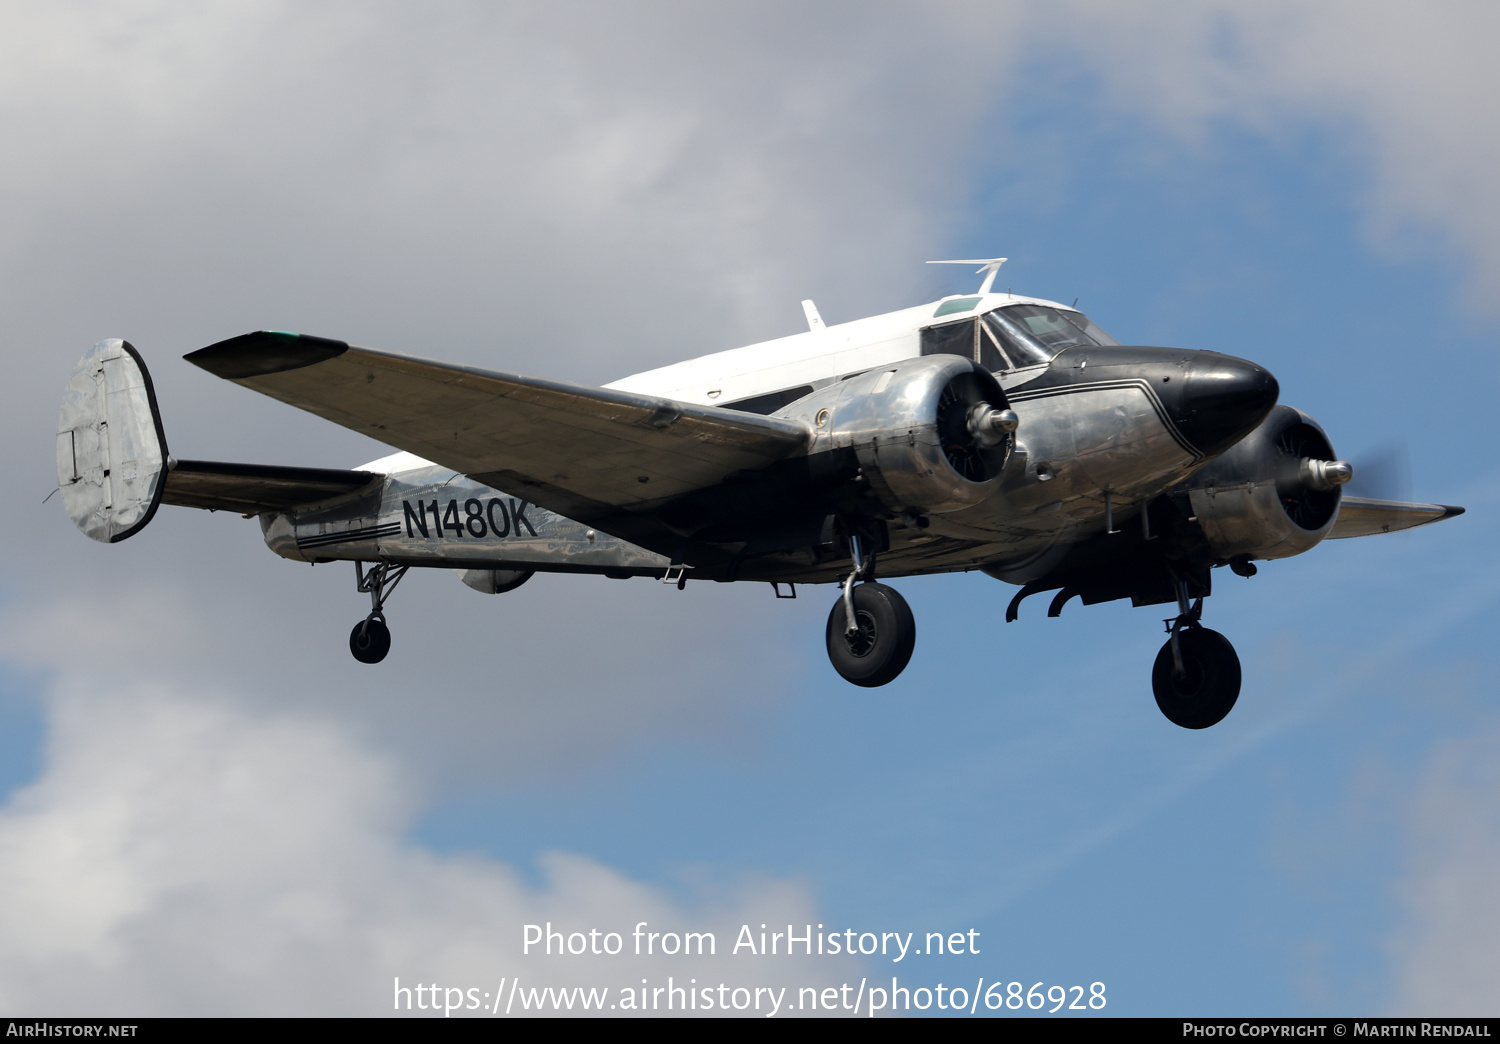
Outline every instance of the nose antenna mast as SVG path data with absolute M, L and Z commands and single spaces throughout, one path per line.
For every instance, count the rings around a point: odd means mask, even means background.
M 996 258 L 992 259 L 969 259 L 928 261 L 927 264 L 953 264 L 976 265 L 981 266 L 976 273 L 985 273 L 985 277 L 978 291 L 981 295 L 989 293 L 1001 266 L 1006 262 L 1009 258 Z

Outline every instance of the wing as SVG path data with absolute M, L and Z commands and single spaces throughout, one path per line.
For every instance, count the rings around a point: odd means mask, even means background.
M 808 430 L 799 423 L 654 397 L 474 369 L 351 346 L 343 342 L 284 333 L 257 332 L 230 339 L 189 354 L 186 359 L 208 371 L 506 491 L 524 495 L 537 504 L 647 546 L 677 539 L 650 520 L 658 507 L 682 495 L 713 486 L 735 472 L 757 471 L 806 447 Z
M 1341 500 L 1337 520 L 1328 535 L 1329 539 L 1347 538 L 1393 532 L 1412 528 L 1463 514 L 1465 509 L 1461 507 L 1430 504 L 1409 503 L 1344 496 Z
M 382 476 L 369 472 L 195 461 L 170 461 L 161 502 L 165 504 L 237 512 L 248 515 L 309 505 L 361 490 L 378 481 Z

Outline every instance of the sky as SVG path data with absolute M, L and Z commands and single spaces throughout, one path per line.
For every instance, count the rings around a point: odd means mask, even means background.
M 406 985 L 439 984 L 476 1016 L 510 988 L 706 986 L 863 989 L 962 987 L 1042 983 L 1107 1015 L 1496 1015 L 1500 971 L 1500 704 L 1494 691 L 1500 472 L 1490 455 L 1500 305 L 1500 129 L 1490 48 L 1500 15 L 1483 3 L 1330 3 L 492 4 L 57 2 L 0 8 L 0 421 L 10 552 L 0 565 L 0 1011 L 8 1015 L 389 1015 Z M 444 571 L 412 573 L 387 607 L 394 649 L 377 669 L 351 660 L 346 636 L 368 607 L 345 563 L 311 568 L 275 558 L 241 518 L 169 508 L 128 542 L 98 546 L 73 530 L 55 499 L 51 427 L 71 366 L 100 338 L 127 337 L 151 366 L 170 450 L 181 458 L 351 468 L 387 452 L 374 442 L 204 374 L 179 356 L 248 329 L 288 329 L 499 370 L 591 383 L 799 330 L 803 297 L 836 323 L 970 289 L 975 276 L 925 260 L 1006 255 L 1001 285 L 1078 305 L 1122 342 L 1220 350 L 1262 362 L 1353 462 L 1405 459 L 1410 498 L 1467 506 L 1464 517 L 1412 533 L 1325 544 L 1246 579 L 1220 574 L 1204 619 L 1237 645 L 1246 682 L 1232 715 L 1203 733 L 1170 726 L 1149 695 L 1160 614 L 1115 603 L 1002 622 L 1012 588 L 977 574 L 896 580 L 919 624 L 916 655 L 897 682 L 869 691 L 841 683 L 822 649 L 831 588 L 776 602 L 765 587 L 539 575 L 512 594 L 481 596 Z M 762 926 L 887 939 L 961 936 L 962 953 L 759 955 L 733 943 Z M 527 952 L 527 924 L 621 936 L 621 954 Z M 634 955 L 633 930 L 715 933 L 714 956 Z

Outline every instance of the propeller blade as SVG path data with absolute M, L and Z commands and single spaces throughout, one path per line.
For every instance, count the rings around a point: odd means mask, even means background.
M 1345 488 L 1346 495 L 1375 500 L 1406 502 L 1411 501 L 1411 470 L 1406 446 L 1401 443 L 1390 443 L 1365 452 L 1354 463 L 1354 478 Z

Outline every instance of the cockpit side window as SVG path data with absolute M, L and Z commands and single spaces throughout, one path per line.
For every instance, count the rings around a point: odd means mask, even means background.
M 977 360 L 987 371 L 1000 372 L 1015 368 L 988 324 L 980 323 L 978 342 Z
M 1027 363 L 1016 360 L 1026 358 L 1013 350 L 1007 351 L 1006 343 L 995 331 L 990 323 L 981 319 L 971 318 L 959 322 L 926 328 L 921 333 L 921 354 L 925 356 L 937 354 L 950 354 L 959 355 L 977 362 L 987 370 L 993 372 L 1009 371 Z
M 925 356 L 939 354 L 953 354 L 973 359 L 975 355 L 976 320 L 971 318 L 959 322 L 926 328 L 921 332 L 921 354 Z

